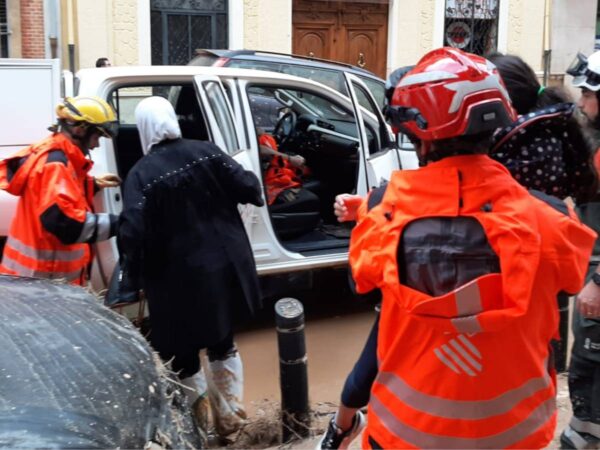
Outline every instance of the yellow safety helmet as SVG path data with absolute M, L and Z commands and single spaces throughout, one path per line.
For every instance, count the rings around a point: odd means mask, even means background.
M 79 96 L 71 98 L 67 97 L 56 108 L 56 112 L 58 119 L 73 122 L 82 122 L 94 127 L 105 137 L 111 138 L 117 136 L 118 126 L 118 122 L 113 108 L 104 100 L 95 96 Z

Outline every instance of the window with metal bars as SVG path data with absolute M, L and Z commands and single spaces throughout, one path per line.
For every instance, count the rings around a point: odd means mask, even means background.
M 228 48 L 228 31 L 227 0 L 151 0 L 151 44 L 152 64 L 160 65 L 186 64 L 193 58 L 196 49 L 205 48 Z
M 8 43 L 9 39 L 8 19 L 7 14 L 7 0 L 0 0 L 0 57 L 7 58 L 9 55 Z
M 467 52 L 484 55 L 497 50 L 499 0 L 446 0 L 444 38 L 444 45 L 459 48 Z

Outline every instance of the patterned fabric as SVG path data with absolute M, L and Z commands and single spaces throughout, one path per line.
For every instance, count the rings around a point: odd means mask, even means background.
M 560 198 L 572 197 L 578 202 L 587 195 L 594 179 L 594 175 L 589 166 L 590 155 L 582 133 L 576 123 L 571 120 L 575 107 L 573 103 L 563 103 L 540 109 L 519 117 L 513 124 L 500 130 L 494 135 L 492 149 L 490 156 L 505 166 L 519 183 L 529 189 L 535 189 Z

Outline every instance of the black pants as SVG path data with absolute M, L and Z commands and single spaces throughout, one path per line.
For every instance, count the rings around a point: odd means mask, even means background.
M 369 400 L 371 388 L 378 371 L 377 360 L 377 338 L 379 322 L 379 314 L 377 314 L 375 321 L 360 356 L 345 382 L 341 397 L 342 404 L 348 407 L 355 408 L 361 408 L 367 405 Z
M 600 424 L 600 363 L 583 357 L 576 353 L 572 353 L 568 377 L 570 397 L 574 416 L 582 421 Z
M 174 372 L 178 373 L 180 378 L 186 378 L 192 376 L 200 370 L 200 360 L 199 351 L 194 352 L 190 352 L 165 355 L 161 354 L 161 358 L 165 361 L 172 360 L 172 368 Z M 220 342 L 207 348 L 207 354 L 210 361 L 223 360 L 233 355 L 237 350 L 234 344 L 232 332 L 227 337 Z

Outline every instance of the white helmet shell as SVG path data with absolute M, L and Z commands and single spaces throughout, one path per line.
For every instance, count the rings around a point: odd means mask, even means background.
M 572 84 L 575 87 L 588 89 L 592 91 L 600 91 L 600 50 L 588 56 L 587 61 L 587 65 L 581 74 L 573 77 Z

